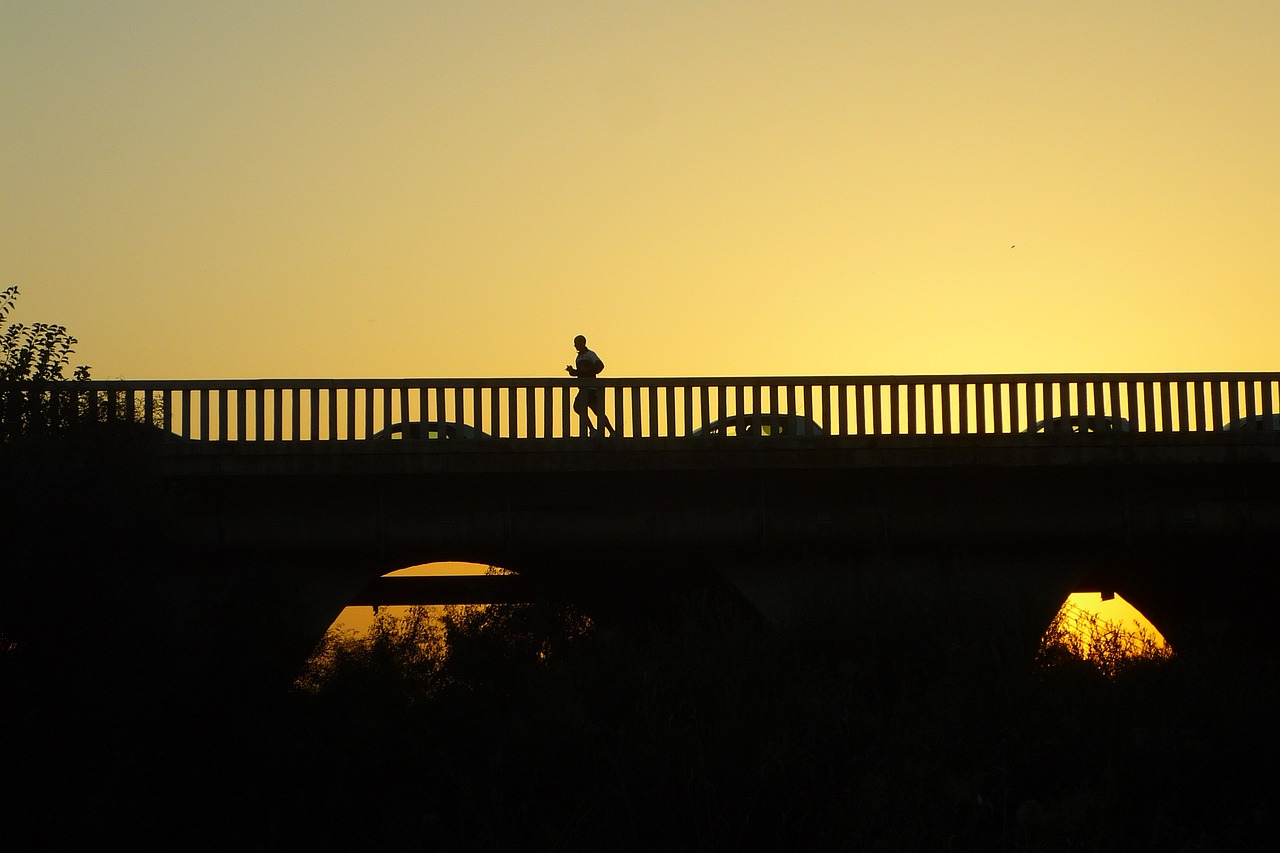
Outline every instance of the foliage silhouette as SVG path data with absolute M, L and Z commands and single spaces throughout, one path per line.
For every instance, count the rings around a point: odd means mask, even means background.
M 19 289 L 14 285 L 0 292 L 0 380 L 60 381 L 67 378 L 64 373 L 77 342 L 62 325 L 40 323 L 28 325 L 11 323 L 7 320 L 19 295 Z M 85 380 L 89 378 L 89 367 L 76 366 L 70 379 Z
M 1170 661 L 1173 655 L 1172 648 L 1143 626 L 1136 623 L 1132 628 L 1104 619 L 1098 614 L 1067 603 L 1055 614 L 1042 639 L 1036 659 L 1045 667 L 1085 660 L 1108 678 L 1114 679 L 1127 669 Z
M 82 364 L 70 369 L 70 358 L 77 343 L 64 326 L 44 323 L 12 323 L 8 320 L 20 293 L 14 285 L 0 292 L 0 384 L 0 441 L 11 442 L 28 435 L 58 433 L 76 425 L 133 438 L 153 440 L 159 436 L 159 430 L 137 428 L 138 423 L 152 428 L 161 422 L 161 401 L 153 393 L 127 394 L 117 391 L 89 390 L 78 384 L 90 380 L 90 368 Z

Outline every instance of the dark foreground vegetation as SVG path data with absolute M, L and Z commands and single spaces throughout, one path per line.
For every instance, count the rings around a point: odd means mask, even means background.
M 1271 658 L 1121 660 L 1110 674 L 1065 652 L 1019 663 L 956 660 L 954 651 L 916 644 L 909 626 L 887 619 L 781 637 L 708 600 L 690 600 L 677 624 L 624 632 L 602 629 L 571 609 L 516 605 L 380 619 L 366 639 L 330 635 L 292 688 L 273 696 L 211 695 L 175 669 L 133 671 L 132 682 L 103 671 L 91 637 L 78 637 L 95 668 L 31 671 L 21 647 L 0 649 L 2 812 L 6 839 L 44 848 L 69 838 L 131 842 L 157 838 L 171 848 L 306 850 L 1266 850 L 1275 833 L 1276 671 Z

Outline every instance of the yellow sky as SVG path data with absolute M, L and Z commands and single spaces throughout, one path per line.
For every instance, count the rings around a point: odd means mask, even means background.
M 560 376 L 580 331 L 608 362 L 608 376 L 1275 369 L 1280 318 L 1280 50 L 1280 3 L 1258 2 L 903 2 L 372 2 L 1 1 L 0 14 L 0 284 L 23 288 L 15 320 L 66 323 L 97 378 Z

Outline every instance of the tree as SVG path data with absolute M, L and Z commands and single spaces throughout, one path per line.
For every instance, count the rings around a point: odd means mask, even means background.
M 18 286 L 11 286 L 0 293 L 0 380 L 18 380 L 51 381 L 69 379 L 83 381 L 89 379 L 89 367 L 82 365 L 75 367 L 70 378 L 64 375 L 77 341 L 64 326 L 44 323 L 25 324 L 8 322 L 8 317 L 16 302 L 19 292 Z
M 9 323 L 9 316 L 20 294 L 16 285 L 0 291 L 0 440 L 11 440 L 34 431 L 62 428 L 80 417 L 80 400 L 56 392 L 46 384 L 67 380 L 84 381 L 89 379 L 89 367 L 82 365 L 74 367 L 69 378 L 66 374 L 77 340 L 69 334 L 65 326 L 45 323 Z

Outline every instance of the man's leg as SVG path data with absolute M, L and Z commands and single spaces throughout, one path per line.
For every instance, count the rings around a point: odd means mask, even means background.
M 597 421 L 605 431 L 607 435 L 615 432 L 614 428 L 601 402 L 593 399 L 592 408 L 597 416 Z
M 575 397 L 573 404 L 573 410 L 580 418 L 587 435 L 591 434 L 596 430 L 588 415 L 588 408 L 594 408 L 594 400 L 589 389 L 586 390 L 580 390 Z M 581 435 L 581 428 L 579 432 Z
M 608 417 L 603 404 L 603 393 L 593 388 L 589 392 L 590 395 L 589 400 L 590 409 L 597 415 L 597 423 L 607 434 L 615 431 Z

